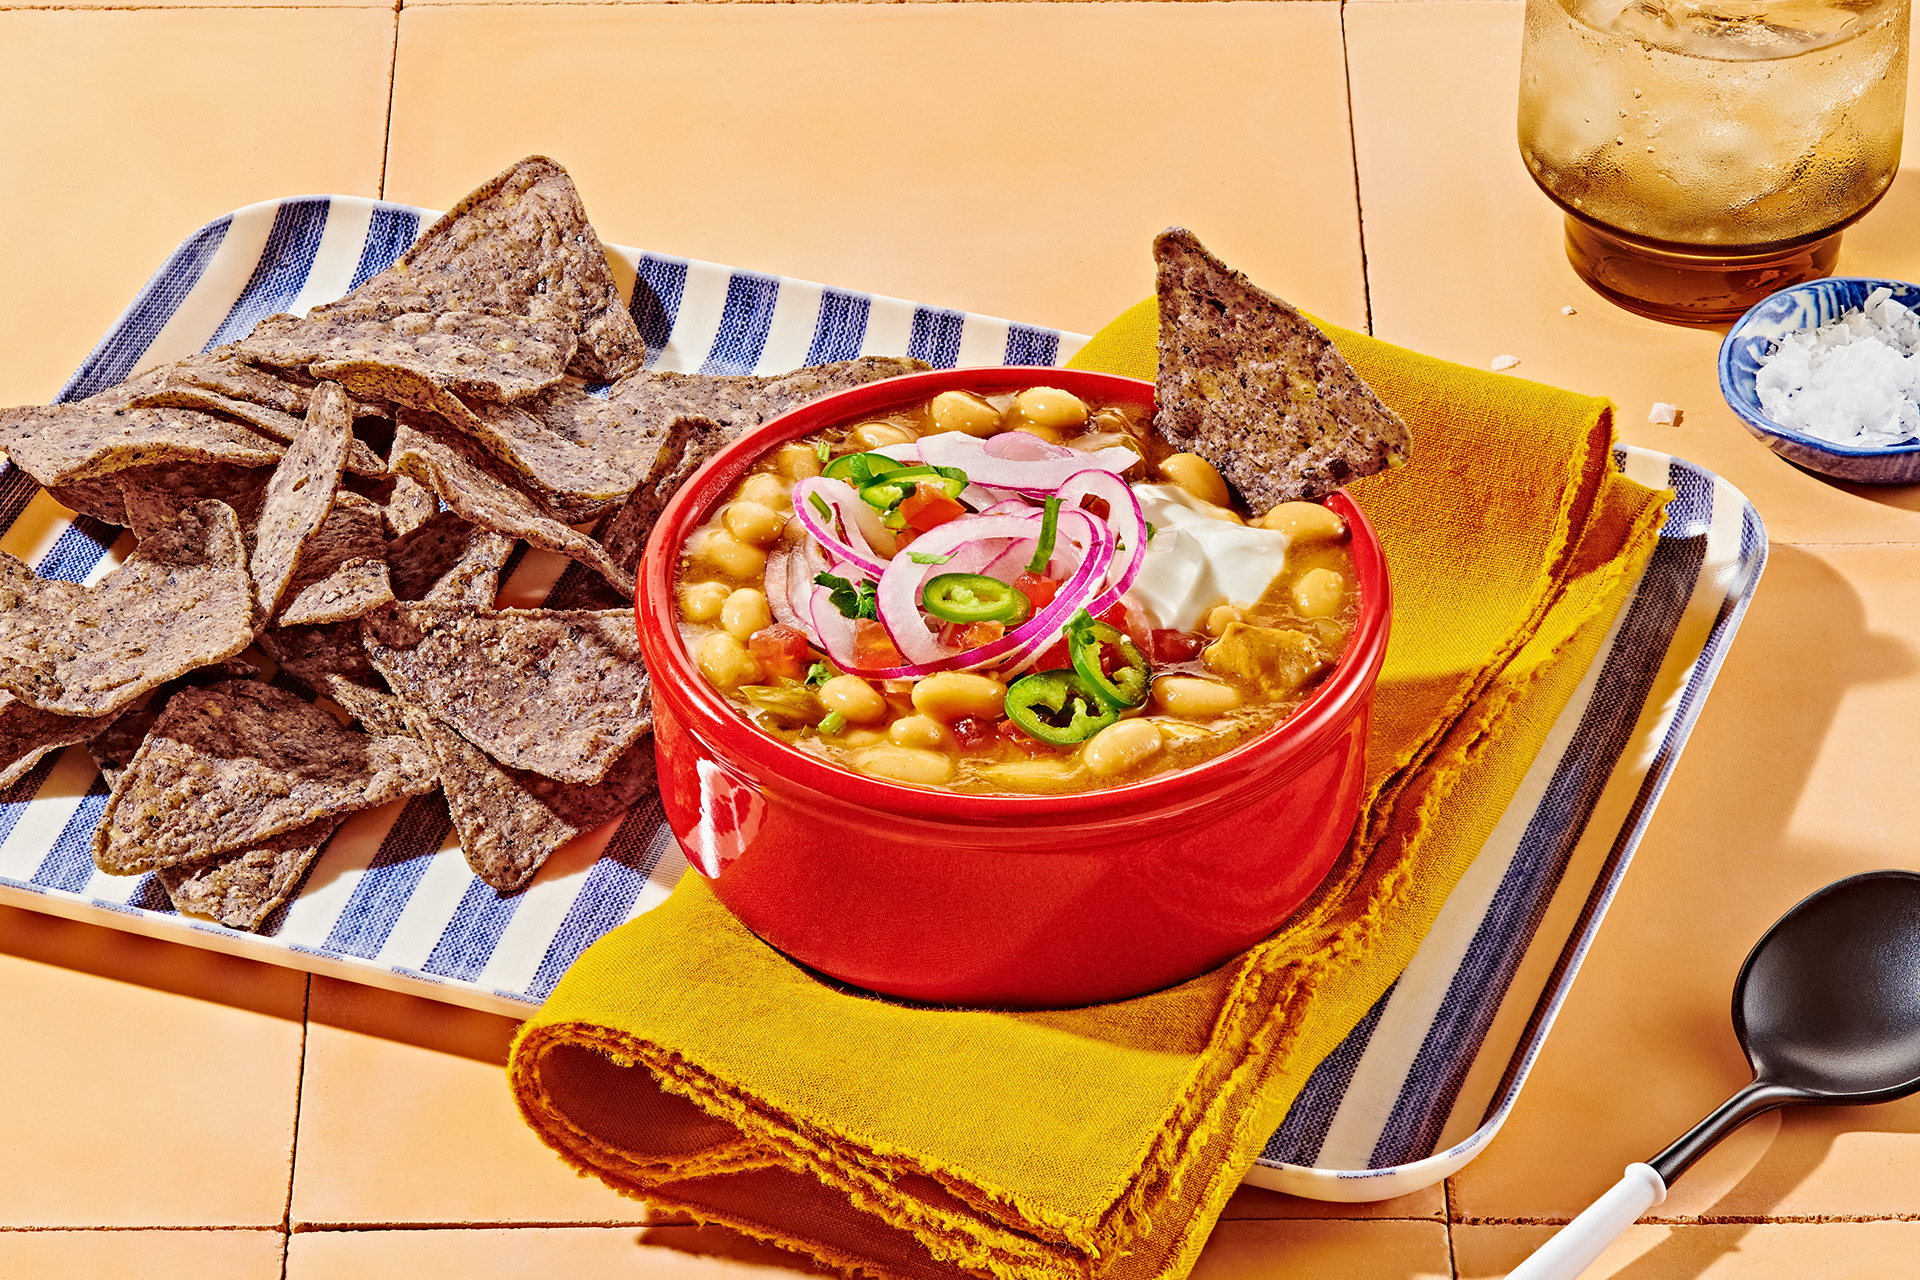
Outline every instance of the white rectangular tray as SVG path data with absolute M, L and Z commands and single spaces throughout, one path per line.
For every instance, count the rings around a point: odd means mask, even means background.
M 1312 1079 L 1248 1180 L 1323 1199 L 1383 1199 L 1437 1181 L 1477 1153 L 1505 1118 L 1682 747 L 1764 562 L 1765 536 L 1749 503 L 1717 478 L 1678 459 L 1626 449 L 1616 459 L 1631 476 L 1678 492 L 1653 562 L 1507 815 L 1403 977 Z M 557 851 L 526 891 L 503 899 L 469 873 L 437 796 L 396 803 L 352 818 L 332 840 L 297 895 L 254 935 L 177 914 L 153 876 L 111 877 L 94 869 L 87 849 L 108 792 L 83 746 L 51 755 L 0 797 L 0 902 L 518 1017 L 541 1004 L 572 960 L 602 933 L 661 902 L 688 866 L 655 801 Z M 937 366 L 1062 363 L 1085 341 L 1073 334 L 616 246 L 612 251 L 655 369 L 758 374 L 862 354 L 907 354 Z M 249 206 L 203 227 L 173 253 L 61 392 L 62 401 L 93 394 L 139 370 L 244 336 L 260 318 L 333 299 L 392 262 L 436 215 L 425 210 L 349 197 L 301 197 Z M 117 529 L 67 512 L 11 465 L 0 472 L 0 546 L 51 579 L 96 580 L 126 553 Z M 535 551 L 508 567 L 502 601 L 534 605 L 576 568 Z

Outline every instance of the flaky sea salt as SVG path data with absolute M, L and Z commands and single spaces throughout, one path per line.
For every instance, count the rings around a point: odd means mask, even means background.
M 1678 418 L 1679 412 L 1678 406 L 1664 402 L 1654 402 L 1651 407 L 1648 419 L 1651 424 L 1671 426 L 1675 424 Z
M 1577 314 L 1576 308 L 1571 305 L 1564 305 L 1561 309 L 1561 314 L 1567 316 L 1572 316 Z
M 1850 310 L 1829 324 L 1786 335 L 1758 364 L 1754 386 L 1763 410 L 1775 423 L 1831 443 L 1855 447 L 1884 447 L 1920 437 L 1920 315 L 1892 300 L 1890 289 L 1875 288 L 1861 309 Z
M 1490 370 L 1495 371 L 1502 371 L 1516 367 L 1520 364 L 1519 357 L 1509 354 L 1502 354 L 1493 358 L 1490 363 Z

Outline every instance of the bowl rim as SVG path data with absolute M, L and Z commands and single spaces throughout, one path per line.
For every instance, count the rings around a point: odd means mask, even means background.
M 1354 700 L 1371 697 L 1390 629 L 1391 587 L 1384 551 L 1366 515 L 1343 489 L 1327 499 L 1348 522 L 1356 577 L 1364 587 L 1355 626 L 1333 671 L 1293 714 L 1256 736 L 1198 764 L 1119 786 L 1063 794 L 967 793 L 894 782 L 854 772 L 802 751 L 755 726 L 700 676 L 680 638 L 673 578 L 683 537 L 708 516 L 746 468 L 773 448 L 823 427 L 914 402 L 945 389 L 976 389 L 991 394 L 1040 385 L 1153 406 L 1154 383 L 1119 375 L 1046 366 L 985 366 L 936 370 L 884 379 L 816 400 L 770 419 L 725 447 L 691 476 L 663 509 L 648 538 L 638 577 L 635 624 L 658 697 L 667 697 L 694 722 L 686 726 L 729 764 L 744 756 L 765 776 L 866 809 L 934 820 L 1067 819 L 1156 808 L 1176 809 L 1254 777 L 1279 785 L 1317 757 L 1319 747 L 1345 725 Z
M 1750 388 L 1750 380 L 1744 387 L 1736 381 L 1735 360 L 1741 346 L 1755 337 L 1750 331 L 1761 308 L 1784 296 L 1800 294 L 1834 284 L 1867 286 L 1868 292 L 1877 287 L 1894 286 L 1896 298 L 1920 313 L 1920 283 L 1886 277 L 1834 275 L 1806 281 L 1775 291 L 1752 305 L 1730 327 L 1721 344 L 1717 359 L 1719 387 L 1728 406 L 1757 433 L 1839 458 L 1858 459 L 1892 458 L 1920 452 L 1920 438 L 1908 443 L 1873 447 L 1842 445 L 1779 424 L 1760 411 L 1756 395 L 1742 393 Z

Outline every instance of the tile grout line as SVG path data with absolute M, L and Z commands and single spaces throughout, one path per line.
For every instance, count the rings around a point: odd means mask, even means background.
M 398 48 L 400 33 L 400 23 L 404 0 L 393 0 L 393 36 L 389 70 L 389 91 L 384 124 L 378 190 L 378 198 L 384 200 L 386 196 L 385 185 L 387 174 L 393 124 L 393 110 L 396 91 Z
M 1351 60 L 1346 21 L 1348 0 L 1340 0 L 1339 17 L 1342 53 L 1342 73 L 1348 122 L 1350 159 L 1353 169 L 1357 236 L 1360 254 L 1364 331 L 1372 336 L 1373 328 L 1364 213 L 1361 197 L 1360 170 L 1357 147 L 1357 132 L 1351 76 Z
M 1459 1280 L 1459 1270 L 1452 1231 L 1455 1218 L 1454 1204 L 1450 1179 L 1442 1179 L 1442 1185 L 1445 1214 L 1445 1228 L 1449 1267 L 1449 1273 L 1453 1280 Z
M 302 1033 L 294 1103 L 293 1130 L 291 1138 L 287 1197 L 280 1226 L 282 1242 L 282 1255 L 280 1280 L 286 1280 L 292 1231 L 291 1212 L 297 1175 L 298 1133 L 304 1090 L 305 1061 L 311 1029 L 310 1017 L 313 975 L 307 974 L 303 994 Z

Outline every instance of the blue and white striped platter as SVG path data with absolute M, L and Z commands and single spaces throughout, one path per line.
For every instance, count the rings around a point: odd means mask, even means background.
M 1751 505 L 1722 481 L 1678 459 L 1627 449 L 1618 458 L 1631 476 L 1679 491 L 1654 560 L 1507 814 L 1404 976 L 1314 1077 L 1249 1180 L 1316 1198 L 1352 1200 L 1394 1196 L 1438 1180 L 1474 1156 L 1504 1120 L 1675 762 L 1764 562 L 1765 538 Z M 299 893 L 255 936 L 177 914 L 152 876 L 112 877 L 95 871 L 87 851 L 107 790 L 84 747 L 52 754 L 0 798 L 0 902 L 513 1016 L 538 1006 L 573 959 L 605 931 L 661 902 L 688 866 L 655 802 L 560 849 L 524 893 L 503 900 L 472 876 L 433 797 L 400 802 L 352 818 L 332 840 Z M 658 370 L 761 374 L 861 354 L 911 354 L 937 366 L 1062 363 L 1085 341 L 1073 334 L 614 246 L 615 269 Z M 62 401 L 89 395 L 143 369 L 243 336 L 262 317 L 330 301 L 390 263 L 436 215 L 425 210 L 349 197 L 304 197 L 253 205 L 208 224 L 173 253 L 61 392 Z M 0 546 L 48 577 L 95 582 L 129 549 L 112 528 L 68 513 L 10 465 L 0 471 Z M 502 602 L 528 606 L 543 601 L 568 562 L 533 551 L 508 567 Z
M 1431 1185 L 1468 1163 L 1501 1128 L 1544 1041 L 1703 705 L 1764 566 L 1767 540 L 1759 515 L 1743 495 L 1720 478 L 1678 458 L 1630 446 L 1614 453 L 1618 468 L 1642 484 L 1675 490 L 1659 542 L 1638 583 L 1484 848 L 1444 906 L 1407 970 L 1315 1072 L 1247 1179 L 1259 1185 L 1323 1200 L 1383 1200 Z

